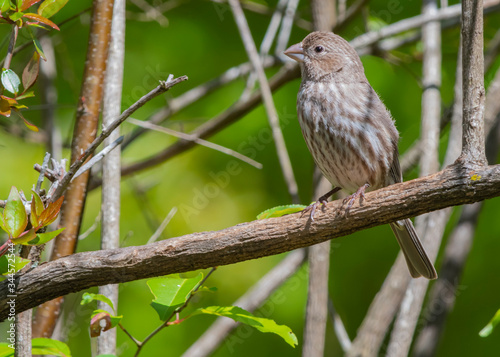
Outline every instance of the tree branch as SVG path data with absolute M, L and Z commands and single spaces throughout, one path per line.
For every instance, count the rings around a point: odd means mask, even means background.
M 472 0 L 470 1 L 465 1 L 462 10 L 462 38 L 463 44 L 462 49 L 463 55 L 463 130 L 462 151 L 459 160 L 471 165 L 483 165 L 487 162 L 485 154 L 484 119 L 485 100 L 484 75 L 483 34 L 483 0 Z
M 459 165 L 453 165 L 433 175 L 389 186 L 367 194 L 363 205 L 352 208 L 349 217 L 330 214 L 339 210 L 342 202 L 336 201 L 328 204 L 326 212 L 317 214 L 314 223 L 298 214 L 240 224 L 220 231 L 196 233 L 155 243 L 150 245 L 74 254 L 42 265 L 21 276 L 16 277 L 17 292 L 16 309 L 20 312 L 53 298 L 93 286 L 122 282 L 228 264 L 276 254 L 315 244 L 368 228 L 451 206 L 472 203 L 500 195 L 500 164 L 471 170 Z M 0 319 L 5 319 L 8 313 L 7 296 L 7 285 L 3 281 L 0 285 Z

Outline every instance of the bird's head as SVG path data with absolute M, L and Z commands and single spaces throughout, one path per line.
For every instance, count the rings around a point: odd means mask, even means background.
M 314 32 L 305 37 L 302 42 L 292 45 L 283 53 L 301 64 L 303 79 L 316 81 L 329 80 L 336 77 L 348 80 L 358 80 L 364 76 L 364 70 L 358 55 L 352 46 L 345 40 L 341 37 L 331 32 Z

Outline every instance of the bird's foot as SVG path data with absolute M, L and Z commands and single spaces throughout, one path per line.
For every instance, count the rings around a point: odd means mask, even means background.
M 320 197 L 317 201 L 308 206 L 302 211 L 301 216 L 302 217 L 308 212 L 310 212 L 310 218 L 313 222 L 314 220 L 314 215 L 316 211 L 317 208 L 320 207 L 324 208 L 328 202 L 328 198 L 341 189 L 340 187 L 336 187 L 324 195 Z
M 341 208 L 347 203 L 347 206 L 345 210 L 345 215 L 348 216 L 351 208 L 358 197 L 360 206 L 365 198 L 365 190 L 371 185 L 367 184 L 364 184 L 366 185 L 361 186 L 356 192 L 351 195 L 348 196 L 343 200 Z

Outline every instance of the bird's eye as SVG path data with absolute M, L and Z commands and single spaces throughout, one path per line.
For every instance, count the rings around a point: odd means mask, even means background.
M 315 50 L 316 53 L 320 53 L 324 51 L 324 47 L 322 46 L 316 46 L 314 50 Z

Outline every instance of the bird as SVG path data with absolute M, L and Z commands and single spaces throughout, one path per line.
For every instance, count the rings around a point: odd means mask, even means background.
M 342 189 L 351 194 L 342 203 L 347 204 L 346 215 L 357 199 L 361 205 L 366 193 L 402 181 L 402 173 L 400 168 L 398 147 L 399 135 L 390 112 L 367 80 L 362 63 L 356 51 L 345 39 L 331 32 L 317 31 L 309 34 L 301 42 L 289 47 L 284 54 L 299 63 L 301 68 L 301 83 L 297 98 L 297 114 L 303 136 L 317 166 L 334 187 L 302 212 L 309 212 L 312 221 L 317 208 L 325 204 L 330 196 Z M 410 274 L 413 278 L 424 277 L 428 279 L 437 279 L 437 273 L 422 244 L 410 219 L 403 219 L 390 224 L 405 258 Z

